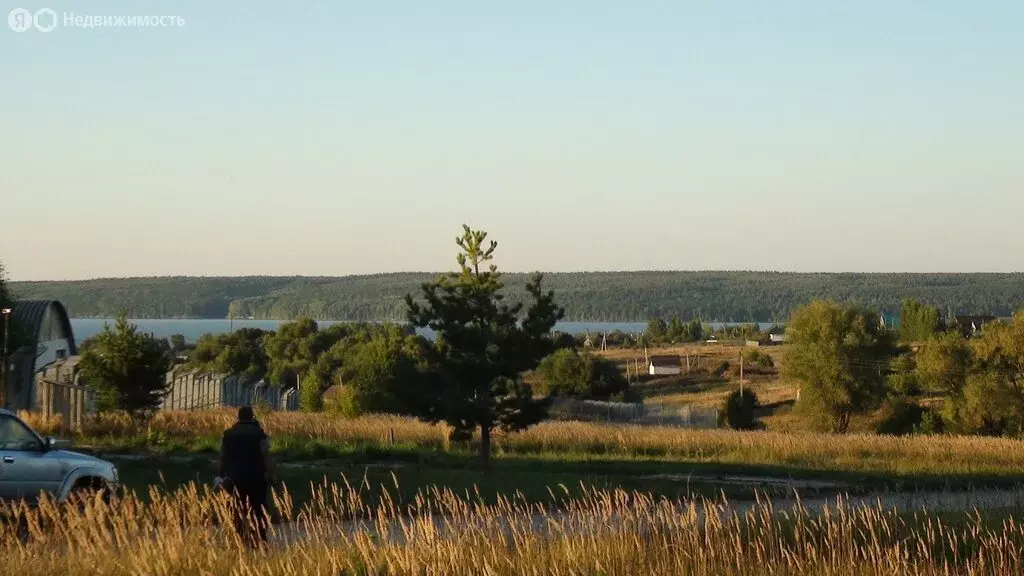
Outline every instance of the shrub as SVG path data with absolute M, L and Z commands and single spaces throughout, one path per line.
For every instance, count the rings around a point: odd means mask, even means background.
M 756 417 L 756 413 L 759 403 L 756 393 L 749 389 L 733 391 L 725 400 L 720 413 L 720 425 L 724 425 L 737 430 L 748 430 L 758 428 L 758 423 Z
M 1020 436 L 1024 430 L 1024 395 L 1013 380 L 1000 373 L 994 372 L 967 375 L 965 386 L 961 394 L 950 398 L 945 404 L 945 414 L 947 422 L 951 423 L 957 433 L 998 436 Z
M 356 389 L 351 386 L 342 386 L 331 396 L 330 400 L 324 400 L 325 408 L 332 413 L 347 418 L 354 418 L 363 415 L 365 412 Z
M 319 411 L 322 407 L 321 396 L 324 387 L 322 379 L 315 371 L 309 371 L 301 382 L 299 389 L 299 396 L 300 410 L 308 412 Z
M 887 387 L 891 393 L 902 397 L 907 396 L 911 397 L 920 395 L 922 390 L 917 372 L 915 363 L 909 354 L 903 354 L 893 359 L 890 366 L 892 372 L 887 378 Z
M 892 393 L 898 396 L 905 397 L 914 397 L 919 396 L 922 392 L 919 379 L 915 373 L 895 373 L 888 376 L 887 381 L 887 386 Z
M 921 427 L 925 410 L 917 403 L 899 399 L 886 401 L 876 414 L 875 425 L 876 432 L 880 434 L 897 435 L 905 435 L 913 433 Z
M 541 380 L 536 387 L 537 391 L 543 394 L 578 397 L 578 398 L 606 400 L 617 395 L 625 395 L 629 387 L 627 381 L 614 363 L 598 356 L 587 353 L 582 354 L 572 349 L 560 349 L 542 360 L 536 371 Z
M 729 369 L 730 365 L 728 361 L 721 361 L 713 368 L 711 372 L 714 376 L 719 377 L 723 376 Z
M 627 387 L 624 391 L 611 395 L 609 400 L 613 402 L 630 403 L 642 403 L 644 397 L 632 387 Z
M 770 369 L 775 367 L 774 360 L 768 353 L 755 349 L 749 349 L 744 354 L 744 362 L 751 364 L 763 369 Z
M 939 434 L 945 432 L 945 424 L 939 412 L 931 408 L 925 408 L 921 417 L 921 421 L 915 428 L 915 433 L 922 434 Z

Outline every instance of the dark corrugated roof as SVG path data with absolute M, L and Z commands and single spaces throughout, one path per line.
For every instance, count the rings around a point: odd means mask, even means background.
M 65 308 L 61 302 L 54 300 L 28 300 L 26 301 L 15 301 L 12 307 L 13 320 L 24 334 L 32 338 L 32 343 L 38 343 L 39 335 L 46 312 L 50 306 L 54 306 L 58 319 L 62 324 L 65 332 L 69 338 L 69 355 L 76 355 L 77 351 L 69 318 Z
M 655 355 L 651 355 L 650 358 L 650 363 L 658 366 L 673 365 L 678 366 L 680 363 L 680 356 Z

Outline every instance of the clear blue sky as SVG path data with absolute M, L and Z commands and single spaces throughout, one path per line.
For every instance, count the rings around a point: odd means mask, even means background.
M 183 27 L 12 32 L 0 21 L 0 257 L 14 280 L 146 275 L 341 274 L 386 271 L 451 269 L 462 222 L 488 230 L 499 243 L 497 264 L 507 270 L 742 269 L 804 271 L 1024 271 L 1024 1 L 722 2 L 476 2 L 192 2 L 20 2 L 20 6 L 95 15 L 175 15 L 184 18 Z

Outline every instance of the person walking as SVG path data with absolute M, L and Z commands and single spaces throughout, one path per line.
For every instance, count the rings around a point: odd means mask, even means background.
M 219 474 L 224 480 L 224 485 L 234 497 L 236 509 L 236 528 L 249 546 L 265 544 L 267 538 L 268 516 L 267 496 L 269 491 L 269 482 L 273 472 L 273 463 L 269 454 L 269 438 L 256 419 L 252 407 L 244 406 L 239 409 L 237 422 L 225 431 L 222 436 Z

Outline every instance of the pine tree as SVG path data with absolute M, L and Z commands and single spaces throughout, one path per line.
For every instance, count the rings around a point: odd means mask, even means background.
M 432 368 L 428 378 L 405 391 L 415 412 L 420 418 L 432 422 L 447 422 L 461 437 L 478 428 L 481 436 L 480 457 L 485 468 L 489 462 L 491 433 L 496 428 L 508 431 L 525 429 L 546 417 L 549 400 L 534 398 L 530 387 L 522 381 L 521 374 L 536 367 L 543 358 L 555 349 L 550 332 L 557 321 L 563 317 L 565 311 L 555 304 L 553 292 L 542 292 L 542 275 L 535 273 L 526 288 L 533 303 L 522 318 L 523 304 L 505 304 L 500 274 L 491 262 L 497 243 L 493 241 L 485 246 L 487 233 L 464 226 L 464 234 L 455 240 L 461 251 L 457 258 L 460 270 L 441 277 L 435 282 L 422 284 L 423 303 L 417 302 L 409 293 L 405 296 L 408 320 L 416 327 L 428 327 L 437 333 L 436 341 L 427 351 Z
M 121 409 L 137 415 L 153 411 L 159 407 L 167 388 L 166 374 L 171 365 L 169 349 L 164 342 L 137 332 L 136 326 L 128 322 L 125 315 L 120 314 L 113 329 L 107 324 L 94 342 L 83 354 L 79 365 L 84 381 L 96 391 L 97 408 L 101 410 Z

